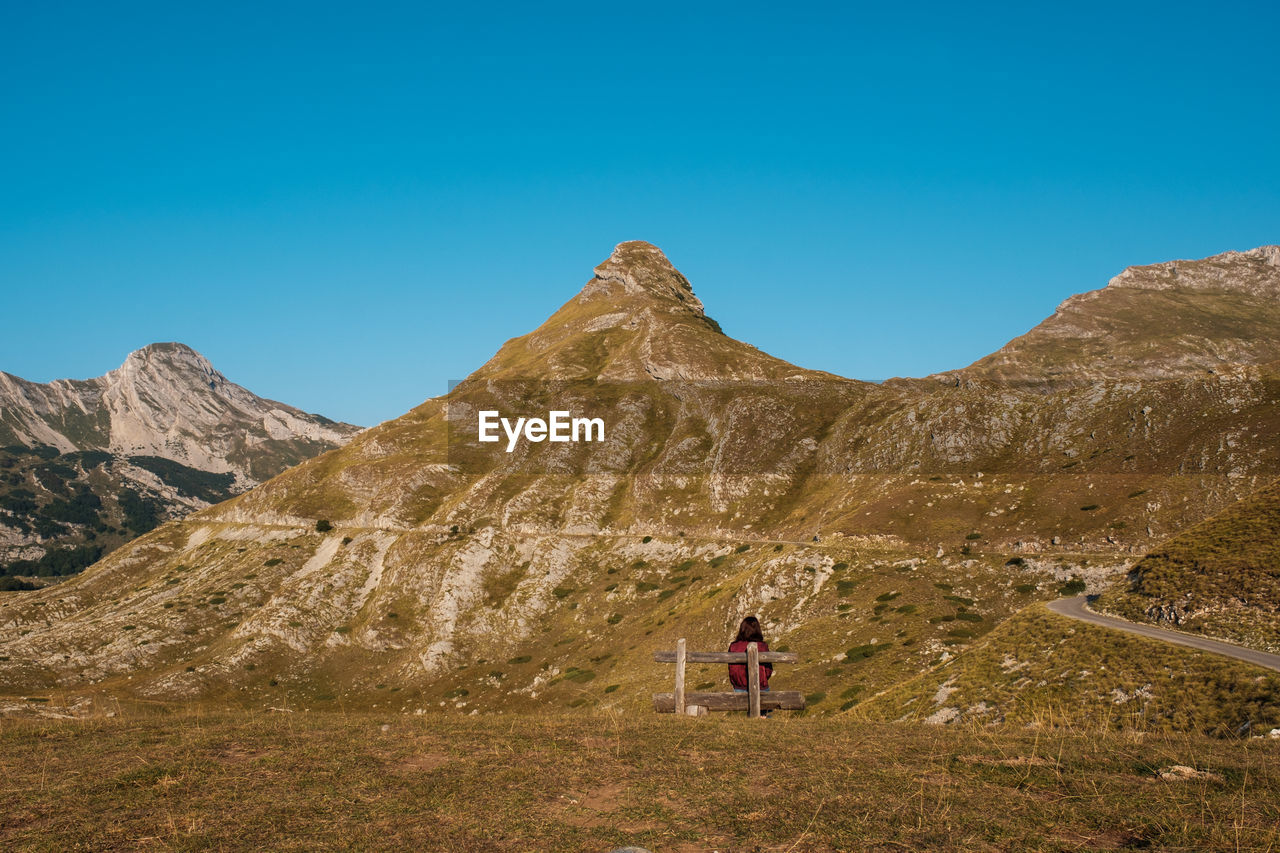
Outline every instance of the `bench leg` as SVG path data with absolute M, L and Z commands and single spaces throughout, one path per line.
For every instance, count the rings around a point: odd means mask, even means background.
M 676 657 L 676 667 L 674 693 L 675 707 L 675 714 L 680 715 L 685 714 L 686 707 L 685 696 L 686 645 L 685 637 L 677 640 Z

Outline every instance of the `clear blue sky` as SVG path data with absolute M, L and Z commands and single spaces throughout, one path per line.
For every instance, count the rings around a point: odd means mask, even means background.
M 728 333 L 801 365 L 861 378 L 924 374 L 969 363 L 1042 320 L 1068 294 L 1099 287 L 1125 266 L 1280 242 L 1280 68 L 1278 3 L 875 4 L 681 3 L 7 3 L 0 12 L 0 369 L 37 381 L 102 374 L 146 342 L 178 339 L 202 351 L 231 379 L 260 394 L 361 425 L 397 416 L 476 368 L 507 338 L 529 331 L 578 290 L 617 241 L 642 238 L 662 246 Z

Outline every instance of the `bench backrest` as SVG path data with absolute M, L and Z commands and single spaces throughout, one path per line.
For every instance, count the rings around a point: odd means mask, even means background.
M 676 664 L 675 689 L 673 694 L 659 694 L 655 696 L 655 705 L 659 711 L 667 709 L 666 695 L 672 696 L 672 709 L 677 714 L 684 714 L 689 703 L 685 688 L 685 672 L 687 663 L 745 663 L 747 667 L 748 687 L 746 699 L 748 714 L 752 717 L 760 717 L 761 705 L 759 667 L 760 663 L 793 663 L 798 661 L 798 654 L 791 652 L 759 651 L 756 642 L 749 643 L 746 652 L 691 652 L 686 649 L 686 638 L 679 638 L 675 651 L 659 651 L 654 653 L 654 661 L 659 662 L 671 662 Z M 695 694 L 701 701 L 692 703 L 720 710 L 738 709 L 741 699 L 712 700 L 708 698 L 714 696 L 735 697 L 731 694 Z M 779 707 L 795 707 L 795 699 L 789 694 L 785 697 L 778 695 Z M 803 708 L 803 697 L 800 697 L 798 707 Z M 770 701 L 771 708 L 777 703 Z

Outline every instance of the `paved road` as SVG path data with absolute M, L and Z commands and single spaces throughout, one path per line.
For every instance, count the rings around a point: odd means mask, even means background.
M 1280 655 L 1269 653 L 1189 634 L 1131 622 L 1116 617 L 1100 614 L 1088 609 L 1085 595 L 1051 602 L 1047 605 L 1049 609 L 1058 614 L 1100 626 L 1107 627 L 1238 659 L 1253 664 L 1280 671 Z

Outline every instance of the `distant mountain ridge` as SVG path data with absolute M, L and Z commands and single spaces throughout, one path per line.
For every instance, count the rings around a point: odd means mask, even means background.
M 61 451 L 98 450 L 120 455 L 151 455 L 169 459 L 200 470 L 233 474 L 245 486 L 267 479 L 292 463 L 343 443 L 360 428 L 333 421 L 257 395 L 228 380 L 202 355 L 182 343 L 155 343 L 131 353 L 121 367 L 93 380 L 58 380 L 40 385 L 0 371 L 0 445 L 50 445 Z
M 301 461 L 343 444 L 360 429 L 260 397 L 230 381 L 199 353 L 180 343 L 157 343 L 131 353 L 121 367 L 95 379 L 34 383 L 0 371 L 0 574 L 66 574 L 163 521 L 229 498 Z

